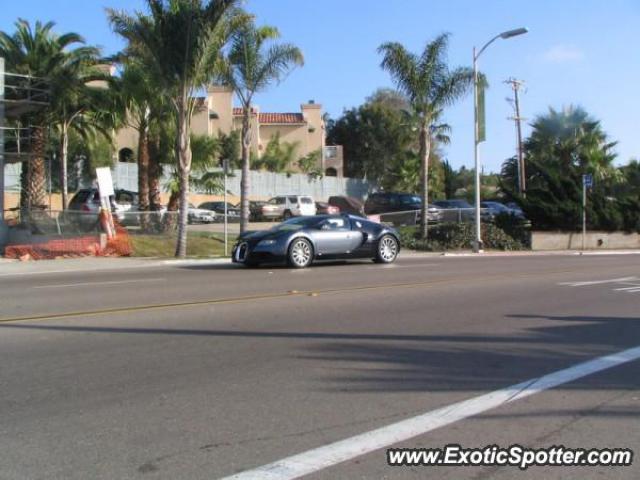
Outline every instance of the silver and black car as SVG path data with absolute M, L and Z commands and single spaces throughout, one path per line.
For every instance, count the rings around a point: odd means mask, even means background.
M 305 268 L 316 260 L 368 258 L 380 263 L 391 263 L 395 260 L 400 250 L 399 234 L 394 228 L 356 216 L 355 215 L 319 215 L 293 218 L 265 231 L 255 232 L 247 232 L 240 237 L 233 250 L 232 261 L 254 267 L 262 263 L 285 263 L 295 268 Z

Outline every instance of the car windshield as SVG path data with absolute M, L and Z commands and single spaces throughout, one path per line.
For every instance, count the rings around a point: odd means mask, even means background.
M 309 227 L 317 224 L 322 220 L 317 217 L 310 216 L 312 217 L 299 217 L 293 218 L 271 228 L 272 231 L 294 231 Z

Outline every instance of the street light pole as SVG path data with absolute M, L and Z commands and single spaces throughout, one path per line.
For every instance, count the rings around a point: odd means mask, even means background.
M 474 46 L 473 51 L 474 88 L 474 154 L 475 176 L 475 241 L 473 247 L 474 252 L 479 253 L 483 252 L 483 245 L 481 235 L 480 202 L 480 187 L 481 183 L 480 172 L 479 127 L 479 114 L 478 110 L 479 106 L 478 87 L 478 54 L 476 54 L 476 49 Z
M 478 85 L 479 81 L 478 64 L 478 60 L 480 56 L 487 48 L 491 44 L 498 39 L 507 39 L 527 33 L 528 29 L 524 27 L 503 32 L 490 39 L 478 52 L 474 46 L 473 52 L 474 90 L 474 153 L 475 175 L 475 239 L 473 249 L 474 253 L 480 253 L 484 250 L 481 235 L 480 193 L 481 185 L 480 156 L 479 143 L 485 139 L 479 139 L 479 90 Z

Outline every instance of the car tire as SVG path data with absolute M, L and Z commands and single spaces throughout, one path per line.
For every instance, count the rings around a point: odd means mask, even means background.
M 287 254 L 287 262 L 290 267 L 297 268 L 303 268 L 307 267 L 312 263 L 314 254 L 311 242 L 305 238 L 295 238 L 290 245 Z
M 393 235 L 385 234 L 379 240 L 376 247 L 376 255 L 373 260 L 377 263 L 387 264 L 395 261 L 397 257 L 399 250 L 399 242 Z
M 288 211 L 285 211 L 283 215 L 283 219 L 286 220 L 290 219 L 292 216 L 292 215 L 291 211 L 287 210 Z
M 244 264 L 245 267 L 250 268 L 255 268 L 259 267 L 259 262 L 255 261 L 245 261 Z

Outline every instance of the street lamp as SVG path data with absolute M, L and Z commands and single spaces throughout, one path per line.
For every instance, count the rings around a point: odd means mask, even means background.
M 480 174 L 479 143 L 485 139 L 479 139 L 479 119 L 478 110 L 479 106 L 478 87 L 478 59 L 491 43 L 498 39 L 507 39 L 527 33 L 528 29 L 523 27 L 503 32 L 490 39 L 478 52 L 474 46 L 473 52 L 474 88 L 474 145 L 475 149 L 474 153 L 475 167 L 475 234 L 474 252 L 478 253 L 483 251 L 483 245 L 481 235 L 480 196 L 480 190 L 481 182 Z

